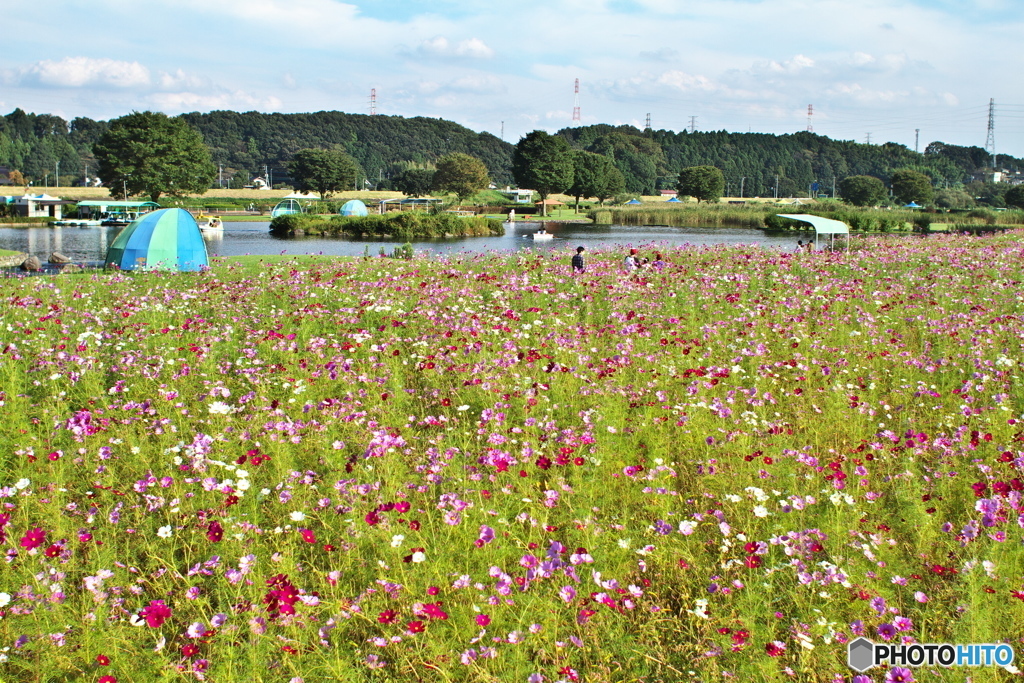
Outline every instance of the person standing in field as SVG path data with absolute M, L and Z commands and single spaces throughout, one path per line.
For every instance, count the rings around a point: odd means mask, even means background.
M 585 270 L 584 260 L 582 254 L 586 249 L 582 246 L 577 246 L 576 252 L 573 256 L 571 261 L 572 271 L 575 273 L 583 273 Z

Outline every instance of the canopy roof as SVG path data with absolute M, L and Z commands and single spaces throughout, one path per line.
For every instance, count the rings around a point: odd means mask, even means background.
M 101 200 L 84 200 L 77 203 L 80 206 L 91 207 L 89 206 L 115 208 L 159 208 L 160 204 L 150 201 L 123 201 Z
M 151 270 L 198 271 L 208 266 L 207 250 L 197 223 L 193 216 L 183 209 L 176 208 L 153 211 L 134 221 L 118 234 L 108 250 L 105 262 L 116 266 L 123 270 Z
M 801 221 L 811 224 L 814 228 L 817 234 L 849 234 L 850 230 L 849 226 L 845 222 L 840 221 L 807 214 L 777 214 L 778 216 Z

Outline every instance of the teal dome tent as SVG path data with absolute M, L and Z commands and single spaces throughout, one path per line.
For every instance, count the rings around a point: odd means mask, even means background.
M 339 210 L 340 215 L 345 216 L 367 216 L 368 212 L 367 208 L 363 202 L 359 200 L 349 200 Z
M 114 240 L 107 252 L 105 263 L 126 270 L 150 270 L 199 271 L 209 266 L 206 246 L 196 221 L 190 213 L 182 209 L 161 209 L 147 214 L 128 225 Z

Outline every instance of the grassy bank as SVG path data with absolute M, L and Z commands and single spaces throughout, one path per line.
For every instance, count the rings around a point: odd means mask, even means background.
M 776 216 L 781 213 L 807 213 L 840 220 L 849 224 L 854 231 L 871 232 L 904 232 L 924 229 L 931 223 L 952 223 L 965 226 L 1006 225 L 1024 225 L 1024 211 L 1011 211 L 999 212 L 984 210 L 945 213 L 898 209 L 862 209 L 833 202 L 803 206 L 787 206 L 752 204 L 739 206 L 720 204 L 688 204 L 672 206 L 607 207 L 590 210 L 586 215 L 596 222 L 630 225 L 709 226 L 728 226 L 782 229 L 801 229 L 798 223 Z
M 402 241 L 488 235 L 502 235 L 504 230 L 501 221 L 485 217 L 462 217 L 443 212 L 435 213 L 419 211 L 406 211 L 383 215 L 372 215 L 364 217 L 322 216 L 304 214 L 281 216 L 271 220 L 270 232 L 283 235 L 312 235 L 354 238 L 367 238 Z

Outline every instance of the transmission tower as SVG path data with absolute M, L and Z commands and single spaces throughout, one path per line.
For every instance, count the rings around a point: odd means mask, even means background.
M 916 154 L 919 150 L 919 137 L 920 129 L 915 129 L 915 152 Z
M 988 126 L 987 132 L 986 149 L 990 153 L 993 172 L 996 170 L 996 158 L 994 134 L 995 109 L 994 98 L 992 98 L 989 105 Z
M 651 114 L 647 112 L 645 126 L 645 130 L 647 130 L 651 129 Z
M 572 120 L 574 122 L 581 122 L 581 113 L 579 99 L 579 80 L 577 77 L 575 80 L 575 87 L 574 104 Z
M 372 116 L 376 115 L 376 89 L 372 87 L 370 97 L 370 115 Z
M 807 129 L 806 127 L 807 132 L 813 132 L 812 120 L 813 112 L 813 105 L 809 103 L 807 113 Z
M 697 117 L 695 116 L 689 116 L 690 120 L 689 131 L 691 134 L 695 132 L 696 128 L 696 121 Z

